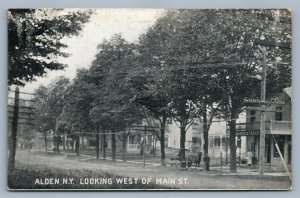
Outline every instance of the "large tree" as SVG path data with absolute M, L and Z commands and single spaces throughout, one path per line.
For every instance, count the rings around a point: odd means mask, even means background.
M 226 24 L 226 28 L 222 34 L 227 46 L 233 46 L 225 53 L 235 54 L 241 60 L 238 62 L 244 62 L 244 65 L 237 65 L 233 64 L 234 67 L 220 70 L 215 74 L 218 75 L 220 91 L 224 96 L 222 102 L 222 114 L 227 121 L 230 129 L 229 140 L 231 156 L 230 167 L 230 172 L 236 172 L 236 120 L 243 109 L 245 105 L 242 101 L 246 98 L 259 98 L 260 94 L 260 90 L 261 70 L 263 62 L 267 62 L 270 67 L 267 77 L 267 98 L 273 97 L 282 91 L 283 88 L 291 85 L 291 61 L 290 56 L 291 51 L 288 47 L 283 49 L 280 46 L 289 46 L 291 33 L 290 27 L 289 16 L 286 11 L 266 10 L 241 10 L 239 11 L 223 11 L 222 16 L 217 20 L 224 20 L 224 24 Z M 259 45 L 267 48 L 268 54 L 264 61 L 262 54 L 259 50 Z M 285 18 L 286 22 L 284 23 L 275 20 L 273 21 L 268 17 L 279 18 Z M 284 64 L 280 63 L 279 60 L 284 60 Z M 261 41 L 266 41 L 267 46 Z M 275 47 L 277 45 L 280 47 Z
M 99 159 L 99 135 L 97 132 L 97 127 L 94 126 L 89 115 L 90 110 L 92 107 L 92 103 L 94 99 L 92 96 L 92 94 L 96 88 L 89 77 L 89 71 L 86 69 L 77 70 L 77 75 L 70 86 L 66 89 L 65 98 L 65 103 L 60 117 L 61 121 L 61 125 L 65 128 L 65 130 L 72 139 L 74 141 L 76 141 L 76 145 L 75 150 L 79 156 L 80 135 L 83 138 L 85 135 L 87 137 L 92 135 L 90 131 L 95 131 L 97 141 L 96 142 L 96 155 Z
M 96 90 L 93 95 L 94 100 L 93 103 L 93 107 L 91 108 L 90 115 L 94 123 L 102 129 L 102 133 L 108 130 L 111 134 L 112 148 L 112 157 L 114 161 L 116 157 L 116 136 L 118 133 L 124 133 L 135 123 L 141 122 L 141 112 L 139 107 L 135 103 L 134 99 L 135 95 L 130 79 L 130 72 L 136 58 L 135 45 L 127 42 L 122 36 L 117 34 L 113 36 L 110 40 L 106 40 L 98 46 L 99 52 L 94 60 L 90 69 L 90 76 L 94 81 L 96 88 Z M 123 152 L 126 152 L 125 147 L 126 139 L 128 135 L 122 136 L 123 148 Z M 103 133 L 103 141 L 106 142 L 106 135 Z M 104 146 L 104 153 L 105 151 L 105 144 Z
M 204 131 L 207 137 L 209 122 L 207 122 L 207 111 L 204 107 L 217 105 L 222 110 L 220 115 L 228 120 L 230 129 L 231 171 L 236 172 L 236 164 L 235 125 L 237 117 L 244 107 L 243 99 L 259 96 L 259 81 L 261 61 L 257 40 L 268 40 L 265 44 L 274 46 L 268 46 L 269 54 L 267 62 L 273 62 L 272 69 L 268 74 L 267 95 L 275 95 L 285 87 L 290 85 L 290 51 L 288 47 L 280 45 L 290 42 L 290 17 L 287 10 L 278 11 L 274 10 L 180 10 L 167 12 L 148 32 L 152 34 L 152 51 L 160 53 L 153 57 L 157 64 L 159 77 L 163 73 L 167 73 L 166 81 L 169 85 L 165 91 L 170 94 L 173 102 L 171 104 L 174 115 L 181 124 L 181 148 L 184 149 L 185 133 L 184 126 L 193 119 L 197 109 L 204 122 Z M 285 64 L 277 63 L 279 59 L 283 60 Z M 207 140 L 204 146 L 207 151 Z M 206 83 L 206 89 L 202 89 Z M 211 70 L 204 68 L 212 68 Z
M 9 9 L 8 14 L 8 84 L 23 85 L 27 82 L 34 80 L 34 76 L 44 76 L 48 70 L 57 70 L 65 68 L 68 65 L 58 62 L 57 57 L 67 57 L 68 53 L 62 51 L 62 49 L 68 46 L 61 41 L 66 36 L 78 35 L 83 26 L 84 23 L 88 22 L 91 13 L 88 11 L 84 11 L 72 9 Z
M 9 9 L 8 12 L 8 85 L 19 85 L 23 86 L 27 82 L 34 80 L 34 76 L 44 76 L 48 70 L 56 70 L 65 68 L 66 65 L 58 62 L 57 57 L 65 57 L 69 55 L 61 50 L 68 46 L 61 41 L 66 36 L 78 35 L 83 26 L 83 24 L 87 22 L 91 13 L 78 10 L 48 9 Z M 11 148 L 10 159 L 14 158 L 15 148 Z M 13 140 L 13 145 L 16 145 L 17 138 L 15 136 Z
M 160 31 L 160 27 L 161 23 L 158 22 L 152 27 L 144 34 L 140 37 L 138 49 L 138 64 L 135 65 L 134 71 L 131 76 L 132 87 L 135 91 L 135 101 L 140 107 L 145 109 L 144 111 L 146 115 L 145 119 L 149 121 L 153 118 L 159 122 L 159 131 L 154 130 L 154 133 L 160 142 L 161 164 L 164 165 L 165 163 L 165 128 L 167 121 L 170 117 L 171 111 L 169 107 L 171 100 L 166 91 L 166 87 L 168 83 L 166 79 L 166 73 L 162 71 L 162 66 L 164 58 L 164 48 L 161 47 L 165 41 L 164 37 L 166 33 Z M 151 123 L 153 125 L 157 124 Z
M 195 29 L 195 22 L 203 26 L 207 24 L 206 18 L 196 22 L 192 21 L 192 17 L 195 11 L 168 11 L 154 26 L 150 28 L 146 34 L 141 37 L 141 48 L 140 52 L 144 66 L 145 74 L 149 73 L 143 87 L 141 86 L 137 87 L 150 95 L 146 94 L 144 99 L 146 106 L 157 118 L 161 117 L 163 121 L 168 116 L 172 116 L 180 124 L 181 136 L 180 146 L 183 160 L 185 156 L 185 140 L 186 132 L 190 125 L 197 117 L 203 109 L 203 104 L 199 103 L 203 100 L 203 93 L 206 97 L 209 93 L 205 91 L 213 86 L 210 82 L 209 74 L 203 75 L 208 72 L 196 64 L 203 64 L 207 55 L 205 49 L 207 42 L 207 37 L 204 30 L 206 27 Z M 213 104 L 212 97 L 210 99 L 209 104 Z M 210 11 L 204 11 L 203 16 Z
M 35 95 L 34 99 L 35 103 L 35 126 L 37 130 L 43 132 L 45 136 L 46 151 L 47 149 L 47 133 L 51 132 L 53 133 L 55 148 L 59 153 L 59 145 L 61 141 L 59 131 L 60 121 L 60 117 L 62 113 L 64 106 L 64 100 L 65 92 L 69 84 L 69 79 L 62 76 L 56 79 L 46 87 L 42 86 L 35 90 Z

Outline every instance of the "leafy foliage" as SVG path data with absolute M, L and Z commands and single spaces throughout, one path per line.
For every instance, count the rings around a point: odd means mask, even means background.
M 103 41 L 98 47 L 98 51 L 91 67 L 86 70 L 79 70 L 75 80 L 65 91 L 65 103 L 56 111 L 52 109 L 54 115 L 62 117 L 67 128 L 80 127 L 87 129 L 94 129 L 109 130 L 114 132 L 123 131 L 138 123 L 144 118 L 152 117 L 160 121 L 161 132 L 158 136 L 163 146 L 164 129 L 167 119 L 172 119 L 179 123 L 181 130 L 181 149 L 185 149 L 185 134 L 190 125 L 197 119 L 202 121 L 206 141 L 204 148 L 207 155 L 207 147 L 209 127 L 214 116 L 221 117 L 229 122 L 230 131 L 231 162 L 235 163 L 236 151 L 235 138 L 235 125 L 237 117 L 244 109 L 245 103 L 242 101 L 246 98 L 258 98 L 260 94 L 261 71 L 263 61 L 268 62 L 267 89 L 267 99 L 281 92 L 283 88 L 291 86 L 291 51 L 289 47 L 291 38 L 290 15 L 288 10 L 253 10 L 178 10 L 167 11 L 145 34 L 141 35 L 139 43 L 129 43 L 120 35 L 114 35 L 111 39 Z M 268 52 L 265 61 L 261 55 L 260 47 L 265 46 Z M 235 171 L 236 167 L 232 164 L 231 171 Z
M 66 10 L 54 9 L 10 9 L 8 12 L 8 84 L 23 85 L 27 82 L 34 80 L 34 76 L 44 76 L 47 70 L 59 70 L 65 68 L 66 65 L 58 62 L 56 57 L 67 57 L 68 53 L 63 52 L 62 49 L 68 46 L 61 41 L 66 36 L 78 35 L 83 26 L 83 24 L 87 22 L 91 13 L 78 10 L 70 10 L 68 13 Z
M 99 52 L 90 69 L 92 79 L 96 87 L 94 94 L 94 98 L 93 107 L 90 112 L 93 122 L 99 124 L 104 129 L 108 129 L 116 131 L 122 131 L 129 127 L 135 123 L 140 122 L 140 118 L 141 112 L 134 102 L 135 94 L 128 74 L 130 73 L 132 64 L 135 60 L 135 46 L 126 42 L 120 35 L 115 35 L 109 41 L 105 41 L 98 46 Z
M 59 118 L 62 113 L 63 108 L 65 104 L 64 99 L 65 101 L 65 91 L 66 91 L 69 84 L 69 80 L 67 78 L 63 77 L 59 77 L 54 81 L 47 87 L 43 86 L 39 87 L 35 92 L 35 94 L 36 94 L 34 98 L 35 104 L 35 119 L 37 130 L 45 132 L 46 131 L 50 131 L 54 132 L 56 130 L 56 126 L 59 126 Z

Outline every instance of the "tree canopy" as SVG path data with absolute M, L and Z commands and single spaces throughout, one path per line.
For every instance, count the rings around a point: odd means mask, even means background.
M 72 111 L 79 112 L 65 117 L 72 118 L 71 122 L 86 128 L 90 126 L 103 130 L 109 130 L 114 132 L 123 131 L 142 120 L 150 117 L 160 121 L 161 132 L 158 136 L 161 142 L 162 162 L 164 158 L 164 130 L 167 119 L 172 119 L 179 123 L 181 136 L 180 147 L 184 151 L 186 131 L 195 120 L 200 120 L 203 124 L 205 156 L 208 154 L 208 135 L 209 127 L 214 116 L 221 117 L 228 122 L 230 129 L 231 171 L 236 172 L 236 137 L 235 128 L 237 116 L 244 110 L 245 105 L 243 101 L 247 98 L 258 98 L 260 94 L 261 70 L 263 62 L 267 62 L 268 69 L 267 82 L 267 98 L 273 97 L 279 94 L 283 88 L 291 86 L 291 58 L 290 41 L 291 37 L 290 16 L 287 10 L 253 10 L 174 10 L 168 11 L 151 27 L 140 38 L 138 43 L 128 43 L 119 33 L 108 40 L 104 40 L 98 47 L 98 51 L 90 68 L 85 70 L 79 70 L 75 79 L 66 90 L 66 102 L 61 113 L 67 115 Z M 264 61 L 259 47 L 265 47 L 268 53 Z
M 23 85 L 27 82 L 34 80 L 34 76 L 44 76 L 48 70 L 59 70 L 64 68 L 67 66 L 57 61 L 57 57 L 67 57 L 69 54 L 61 50 L 68 46 L 61 41 L 66 36 L 77 36 L 82 29 L 84 23 L 88 22 L 91 12 L 88 11 L 72 10 L 67 11 L 63 9 L 9 9 L 8 14 L 8 84 Z

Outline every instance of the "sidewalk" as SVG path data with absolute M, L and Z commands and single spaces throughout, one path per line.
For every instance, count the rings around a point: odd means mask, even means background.
M 220 166 L 216 167 L 217 166 L 210 167 L 210 170 L 215 172 L 221 172 L 220 174 L 216 173 L 216 175 L 259 175 L 259 173 L 258 168 L 244 166 L 242 167 L 237 166 L 237 172 L 235 173 L 230 173 L 230 169 L 229 165 L 223 165 L 222 168 Z M 286 172 L 279 172 L 276 170 L 279 170 L 278 165 L 273 165 L 272 169 L 267 165 L 266 164 L 264 175 L 269 176 L 288 176 L 290 175 Z M 145 165 L 148 166 L 159 166 L 162 164 L 158 163 L 151 163 L 146 161 L 148 160 L 145 160 Z M 192 168 L 194 167 L 190 168 L 185 168 L 189 171 L 203 171 L 203 167 L 197 168 Z M 87 157 L 86 159 L 81 159 L 81 161 L 95 159 L 97 158 L 89 155 L 82 155 L 80 156 Z M 133 160 L 129 160 L 125 162 L 129 163 L 144 164 L 144 162 L 140 160 L 132 161 Z M 112 160 L 112 158 L 110 157 L 106 157 L 106 160 Z M 124 161 L 120 159 L 116 159 L 116 161 L 120 162 Z
M 223 166 L 221 171 L 220 167 L 212 167 L 209 169 L 214 170 L 219 170 L 223 173 L 220 175 L 257 175 L 258 177 L 259 173 L 258 168 L 237 167 L 237 172 L 235 173 L 230 173 L 230 167 L 228 166 Z M 267 166 L 265 166 L 265 170 L 264 175 L 267 176 L 289 176 L 287 172 L 274 172 L 270 171 L 269 167 Z
M 197 171 L 197 172 L 201 171 L 203 175 L 208 175 L 213 176 L 211 175 L 220 176 L 229 175 L 234 176 L 232 175 L 245 176 L 252 176 L 259 175 L 258 167 L 251 167 L 243 166 L 241 167 L 237 166 L 237 172 L 235 173 L 230 173 L 230 169 L 229 165 L 223 165 L 222 168 L 219 166 L 212 166 L 210 167 L 210 171 L 208 172 L 203 171 L 202 165 L 200 168 L 191 167 L 189 168 L 177 168 L 182 171 L 185 170 L 193 172 Z M 283 176 L 287 177 L 290 175 L 286 172 L 284 172 L 284 169 L 280 167 L 279 168 L 280 164 L 274 164 L 270 169 L 269 165 L 265 165 L 265 170 L 264 175 L 267 176 Z M 91 163 L 91 161 L 96 160 L 96 157 L 91 155 L 84 154 L 80 156 L 80 161 L 86 163 Z M 127 160 L 125 163 L 132 164 L 138 164 L 143 166 L 144 165 L 144 161 L 142 160 Z M 145 160 L 145 166 L 149 167 L 150 166 L 161 166 L 161 164 L 160 163 L 156 163 L 148 162 L 146 158 Z M 72 156 L 71 158 L 75 159 L 79 159 L 74 153 L 70 153 L 68 157 Z M 112 158 L 108 155 L 105 160 L 112 161 Z M 122 159 L 116 159 L 116 162 L 120 162 L 124 163 L 123 161 Z M 100 155 L 100 160 L 104 160 Z

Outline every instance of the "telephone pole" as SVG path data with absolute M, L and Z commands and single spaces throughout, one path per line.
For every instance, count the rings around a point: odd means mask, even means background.
M 265 113 L 264 108 L 265 110 L 266 94 L 266 75 L 267 71 L 266 64 L 267 63 L 266 58 L 266 49 L 265 47 L 261 47 L 259 46 L 263 56 L 262 74 L 261 87 L 261 103 L 262 101 L 261 108 L 262 106 L 260 113 L 261 111 L 260 118 L 261 116 L 260 127 L 260 143 L 259 162 L 259 176 L 263 176 L 264 174 L 264 170 L 265 152 Z
M 11 139 L 12 141 L 10 146 L 9 163 L 9 169 L 12 170 L 14 169 L 15 159 L 16 150 L 17 136 L 18 125 L 19 113 L 19 87 L 16 87 L 15 91 L 14 102 L 13 114 L 12 123 L 12 130 Z
M 284 104 L 284 101 L 266 101 L 266 86 L 267 66 L 267 62 L 266 58 L 267 54 L 267 51 L 265 46 L 261 46 L 259 45 L 264 45 L 266 42 L 263 43 L 257 42 L 259 48 L 263 56 L 262 68 L 261 83 L 261 95 L 260 100 L 252 99 L 245 99 L 244 101 L 245 103 L 249 103 L 260 104 L 260 107 L 246 107 L 247 109 L 254 110 L 258 110 L 261 112 L 260 117 L 260 139 L 259 160 L 259 175 L 260 177 L 264 175 L 264 171 L 265 153 L 265 138 L 266 134 L 265 127 L 265 112 L 268 111 L 272 112 L 277 111 L 274 109 L 266 106 L 266 104 Z M 268 44 L 268 46 L 280 47 L 282 46 L 271 45 L 273 44 Z

